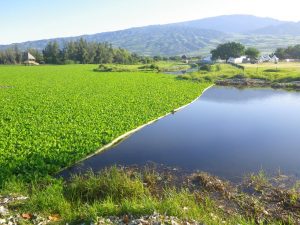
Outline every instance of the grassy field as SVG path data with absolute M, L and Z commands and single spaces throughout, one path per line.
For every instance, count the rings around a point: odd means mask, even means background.
M 45 66 L 35 67 L 13 66 L 0 66 L 0 73 L 0 165 L 0 181 L 13 175 L 29 177 L 53 174 L 63 167 L 70 165 L 98 149 L 124 133 L 167 113 L 195 99 L 208 85 L 207 83 L 201 84 L 188 81 L 180 81 L 173 76 L 154 73 L 102 73 L 92 72 L 96 65 L 71 65 L 69 66 Z
M 253 78 L 257 78 L 269 80 L 275 82 L 285 82 L 296 81 L 300 81 L 300 63 L 289 63 L 281 62 L 277 64 L 272 63 L 254 64 L 242 64 L 245 68 L 245 74 L 250 77 Z
M 245 68 L 245 70 L 237 68 L 231 65 L 227 64 L 219 64 L 211 65 L 209 71 L 203 70 L 189 74 L 179 76 L 184 79 L 189 79 L 203 81 L 214 81 L 222 79 L 234 78 L 238 75 L 246 78 L 250 78 L 266 80 L 275 83 L 287 82 L 300 81 L 300 63 L 281 63 L 277 64 L 267 63 L 261 64 L 242 64 Z

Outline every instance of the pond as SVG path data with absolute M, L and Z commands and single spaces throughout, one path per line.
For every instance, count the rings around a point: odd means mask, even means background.
M 144 165 L 151 162 L 168 166 L 181 168 L 185 170 L 198 170 L 205 171 L 230 180 L 238 180 L 248 173 L 263 169 L 273 174 L 279 170 L 287 174 L 300 175 L 300 93 L 266 88 L 262 89 L 239 89 L 232 87 L 226 87 L 214 86 L 205 92 L 197 101 L 173 115 L 168 116 L 134 134 L 117 145 L 106 151 L 86 160 L 81 164 L 66 170 L 61 174 L 65 177 L 72 173 L 79 173 L 91 168 L 95 171 L 99 171 L 105 167 L 113 165 Z

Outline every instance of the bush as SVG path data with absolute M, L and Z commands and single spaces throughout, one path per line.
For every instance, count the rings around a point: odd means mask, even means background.
M 76 64 L 76 61 L 72 60 L 65 60 L 64 63 L 65 65 Z
M 208 64 L 204 64 L 206 65 L 202 65 L 200 68 L 200 70 L 210 72 L 212 71 L 212 66 Z
M 264 72 L 279 72 L 281 70 L 277 69 L 268 69 L 264 70 Z
M 113 66 L 109 66 L 101 64 L 102 65 L 99 65 L 98 69 L 94 69 L 95 72 L 133 72 L 129 69 L 124 67 Z
M 248 78 L 243 74 L 238 74 L 234 76 L 233 77 L 233 78 L 238 79 L 243 79 Z
M 193 63 L 192 65 L 191 63 L 191 68 L 197 68 L 199 66 L 195 63 Z
M 102 72 L 110 72 L 114 69 L 111 67 L 109 67 L 105 65 L 101 64 L 100 64 L 97 70 L 97 71 Z
M 160 70 L 159 66 L 158 66 L 154 64 L 149 64 L 151 65 L 147 64 L 149 65 L 144 65 L 138 68 L 138 69 L 143 70 L 153 70 L 151 71 L 155 70 L 160 71 Z
M 91 172 L 84 177 L 82 176 L 74 176 L 71 181 L 69 185 L 66 186 L 65 196 L 66 195 L 68 199 L 74 200 L 78 200 L 84 202 L 93 202 L 96 200 L 101 200 L 110 199 L 115 202 L 120 202 L 125 199 L 138 199 L 149 194 L 143 186 L 143 182 L 138 178 L 133 179 L 128 176 L 125 172 L 116 168 L 112 168 L 103 171 L 99 174 L 95 174 Z

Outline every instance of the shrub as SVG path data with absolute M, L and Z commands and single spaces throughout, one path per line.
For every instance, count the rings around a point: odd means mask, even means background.
M 248 78 L 243 74 L 238 74 L 234 76 L 233 77 L 233 78 L 238 79 L 243 79 Z
M 199 66 L 195 63 L 193 63 L 192 65 L 191 63 L 191 68 L 197 68 Z
M 210 72 L 212 71 L 212 66 L 208 64 L 204 64 L 206 65 L 202 65 L 200 68 L 200 70 Z
M 76 61 L 72 60 L 66 60 L 65 59 L 64 64 L 68 65 L 72 64 L 76 64 Z
M 137 199 L 148 194 L 148 192 L 143 186 L 143 182 L 139 178 L 131 179 L 123 170 L 119 170 L 116 168 L 113 168 L 102 171 L 100 174 L 94 174 L 92 171 L 85 176 L 75 176 L 71 179 L 71 183 L 67 186 L 65 194 L 68 199 L 77 200 L 84 202 L 93 202 L 96 200 L 101 200 L 110 199 L 116 202 L 120 202 L 124 199 Z
M 159 71 L 160 70 L 159 66 L 158 66 L 155 64 L 149 64 L 151 65 L 148 64 L 146 65 L 144 65 L 138 68 L 138 69 L 143 70 L 155 70 Z
M 281 70 L 277 69 L 268 69 L 264 70 L 264 72 L 279 72 Z
M 105 66 L 107 65 L 100 64 L 97 70 L 97 71 L 102 72 L 109 72 L 113 71 L 113 68 L 111 67 Z

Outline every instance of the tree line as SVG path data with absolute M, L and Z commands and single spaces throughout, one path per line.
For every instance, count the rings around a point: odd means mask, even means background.
M 258 49 L 251 47 L 247 48 L 243 45 L 241 43 L 233 42 L 229 42 L 227 43 L 221 44 L 217 46 L 217 48 L 211 51 L 213 61 L 214 60 L 220 59 L 224 60 L 228 60 L 231 57 L 237 58 L 242 56 L 244 55 L 251 59 L 252 60 L 256 60 L 259 56 L 260 52 Z
M 220 59 L 227 60 L 231 57 L 232 57 L 236 58 L 244 55 L 253 60 L 257 59 L 260 53 L 258 49 L 254 48 L 251 47 L 247 48 L 243 45 L 239 43 L 233 42 L 229 42 L 227 43 L 218 45 L 217 48 L 211 51 L 213 61 L 214 60 Z M 277 48 L 275 52 L 270 55 L 275 55 L 280 59 L 300 59 L 300 45 L 290 46 L 286 48 Z
M 290 46 L 286 48 L 279 48 L 275 51 L 275 55 L 281 59 L 300 59 L 300 45 L 296 45 L 294 46 Z
M 35 57 L 38 63 L 55 64 L 76 64 L 74 63 L 83 64 L 105 64 L 109 63 L 124 64 L 147 63 L 151 63 L 156 60 L 156 58 L 146 57 L 137 55 L 126 50 L 121 48 L 114 48 L 110 43 L 105 43 L 87 42 L 85 39 L 81 39 L 77 41 L 72 41 L 65 43 L 63 47 L 60 47 L 58 43 L 54 41 L 48 43 L 46 47 L 41 51 L 34 49 L 27 49 L 27 51 L 23 52 L 16 46 L 7 49 L 0 52 L 0 64 L 19 64 L 23 63 L 27 59 L 24 53 L 29 52 Z

